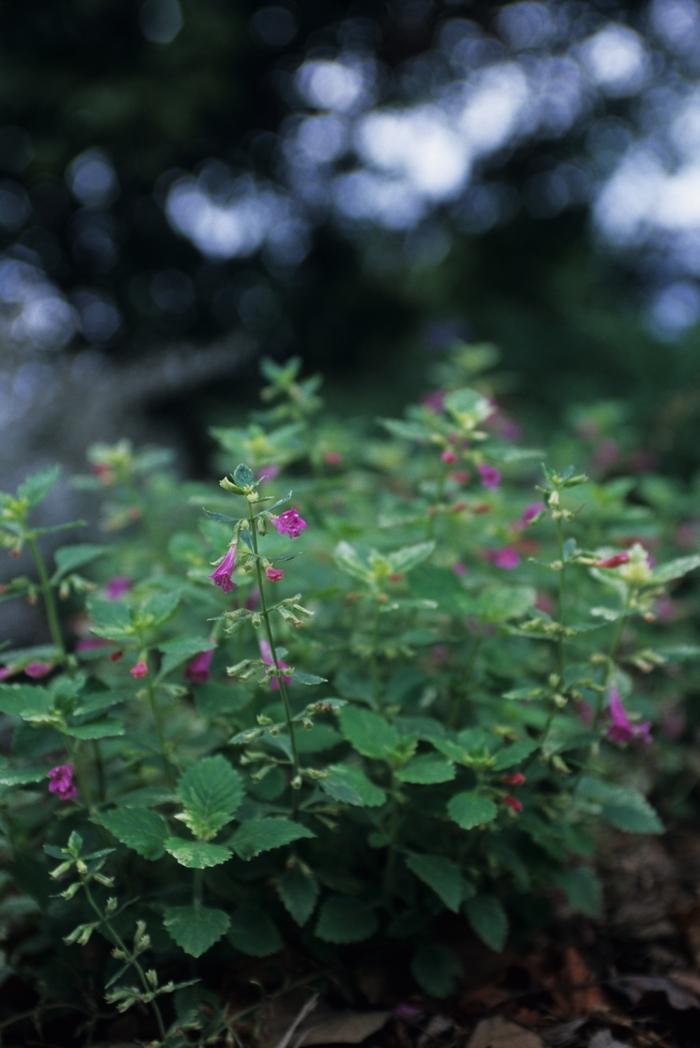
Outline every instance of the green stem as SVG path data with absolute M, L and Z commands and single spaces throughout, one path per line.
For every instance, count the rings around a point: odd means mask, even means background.
M 64 734 L 63 737 L 69 757 L 70 761 L 74 766 L 76 776 L 78 783 L 79 794 L 87 808 L 91 810 L 94 806 L 91 788 L 87 776 L 86 776 L 79 745 L 68 735 Z
M 381 680 L 379 668 L 378 652 L 379 636 L 380 614 L 380 606 L 377 602 L 373 621 L 371 653 L 370 660 L 370 671 L 372 691 L 372 705 L 377 710 L 381 709 Z
M 101 925 L 107 933 L 112 942 L 124 955 L 128 962 L 136 971 L 145 993 L 149 995 L 153 994 L 153 987 L 149 984 L 142 967 L 138 960 L 127 947 L 118 933 L 110 923 L 106 915 L 101 911 L 94 898 L 86 881 L 81 879 L 82 884 L 88 902 L 93 911 L 99 919 Z M 155 1015 L 161 1040 L 165 1043 L 166 1037 L 165 1025 L 157 1001 L 154 997 L 150 1002 Z
M 285 679 L 279 668 L 279 662 L 266 600 L 262 567 L 258 549 L 258 543 L 257 522 L 249 502 L 249 520 L 255 563 L 258 587 L 260 595 L 261 611 L 271 655 L 276 672 L 284 708 L 286 725 L 292 751 L 294 808 L 296 814 L 297 803 L 296 798 L 298 786 L 301 781 L 301 769 L 297 747 L 290 702 Z
M 46 568 L 45 560 L 38 544 L 33 536 L 28 536 L 27 542 L 35 564 L 45 608 L 49 629 L 54 646 L 58 653 L 61 662 L 65 661 L 66 653 L 63 639 L 54 595 Z
M 560 566 L 559 577 L 558 600 L 558 618 L 560 626 L 564 627 L 565 611 L 565 598 L 566 588 L 564 542 L 564 537 L 563 526 L 561 518 L 557 518 L 557 531 Z M 560 633 L 557 645 L 557 660 L 559 676 L 563 680 L 565 664 L 564 641 L 564 636 Z
M 149 674 L 147 685 L 147 696 L 149 705 L 153 719 L 163 763 L 165 775 L 168 785 L 172 789 L 175 785 L 175 781 L 171 762 L 168 756 L 167 751 L 163 727 L 161 714 L 156 702 L 155 688 Z

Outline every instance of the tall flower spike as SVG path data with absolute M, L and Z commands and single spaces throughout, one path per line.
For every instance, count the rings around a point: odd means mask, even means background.
M 209 579 L 226 593 L 231 592 L 235 585 L 232 580 L 231 575 L 235 568 L 237 544 L 233 542 L 227 552 L 213 572 L 209 575 Z

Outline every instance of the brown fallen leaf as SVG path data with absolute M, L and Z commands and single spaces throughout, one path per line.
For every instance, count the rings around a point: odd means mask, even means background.
M 304 1046 L 334 1044 L 360 1044 L 373 1034 L 382 1029 L 391 1015 L 391 1011 L 384 1010 L 360 1013 L 352 1012 L 330 1014 L 313 1021 L 301 1031 L 293 1043 L 294 1048 L 306 1048 Z
M 662 976 L 622 975 L 610 980 L 610 984 L 623 993 L 636 1005 L 646 993 L 660 993 L 664 994 L 670 1006 L 677 1010 L 686 1010 L 692 1008 L 700 1008 L 700 998 L 690 989 L 681 985 L 677 980 Z
M 468 1043 L 467 1048 L 543 1048 L 543 1043 L 539 1036 L 526 1029 L 497 1016 L 480 1021 Z
M 563 952 L 563 969 L 558 984 L 559 995 L 565 995 L 572 1015 L 587 1015 L 608 1010 L 608 1006 L 596 979 L 580 952 L 573 945 L 567 945 Z

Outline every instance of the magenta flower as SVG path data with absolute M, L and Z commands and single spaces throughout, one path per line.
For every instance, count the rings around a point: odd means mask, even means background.
M 16 671 L 12 667 L 6 666 L 0 666 L 0 681 L 6 680 L 13 675 Z
M 185 673 L 186 678 L 190 683 L 195 684 L 206 683 L 209 678 L 211 665 L 215 649 L 211 648 L 196 655 L 187 663 Z
M 527 527 L 539 517 L 546 509 L 544 502 L 536 502 L 527 505 L 522 512 L 519 519 L 518 524 L 521 528 Z
M 342 454 L 340 452 L 333 450 L 325 451 L 323 458 L 326 465 L 333 466 L 338 466 L 342 464 L 343 458 Z
M 608 694 L 608 710 L 611 719 L 611 723 L 607 731 L 607 737 L 615 742 L 622 743 L 631 742 L 638 739 L 646 744 L 652 743 L 650 722 L 646 721 L 636 724 L 632 723 L 624 707 L 620 693 L 617 688 L 611 688 Z
M 274 666 L 275 664 L 272 654 L 270 645 L 267 640 L 260 640 L 260 647 L 261 657 L 266 666 Z M 280 684 L 277 675 L 270 678 L 270 686 L 272 690 L 279 690 Z M 288 664 L 283 660 L 279 659 L 277 665 L 277 669 L 289 669 Z M 283 675 L 284 683 L 290 683 L 292 678 L 287 675 Z
M 272 516 L 272 523 L 280 535 L 288 534 L 291 539 L 298 538 L 300 535 L 308 526 L 307 522 L 301 517 L 297 509 L 292 507 L 278 516 Z
M 24 669 L 26 675 L 33 679 L 38 679 L 42 678 L 50 673 L 52 669 L 52 665 L 44 662 L 36 661 L 28 664 Z
M 445 392 L 441 390 L 436 390 L 425 396 L 422 401 L 422 405 L 434 413 L 441 413 L 444 408 Z
M 140 658 L 134 666 L 129 671 L 131 676 L 135 679 L 141 679 L 148 675 L 148 666 L 146 661 L 144 658 Z
M 628 552 L 620 552 L 609 557 L 594 562 L 593 566 L 599 568 L 606 568 L 611 569 L 628 563 L 630 559 Z
M 209 575 L 209 579 L 226 593 L 231 592 L 235 585 L 232 580 L 231 575 L 235 568 L 237 544 L 233 542 L 227 552 L 213 572 Z
M 274 479 L 280 473 L 280 467 L 275 465 L 270 465 L 261 468 L 258 473 L 258 480 L 262 482 L 269 479 Z
M 478 470 L 481 480 L 483 486 L 489 489 L 495 489 L 499 487 L 501 482 L 501 474 L 499 470 L 492 466 L 486 465 L 479 465 Z
M 49 792 L 58 796 L 61 800 L 65 801 L 75 799 L 77 795 L 77 789 L 73 781 L 74 773 L 74 767 L 71 763 L 57 766 L 49 770 L 48 774 L 49 782 Z
M 124 576 L 116 576 L 107 582 L 105 588 L 106 595 L 108 600 L 114 601 L 118 600 L 126 594 L 131 587 L 132 583 L 128 577 Z
M 508 807 L 517 814 L 521 813 L 524 807 L 523 802 L 514 796 L 509 794 L 502 798 L 502 803 Z
M 452 566 L 451 571 L 452 569 L 453 573 L 459 577 L 464 577 L 467 573 L 467 567 L 463 563 L 459 562 L 455 562 Z
M 500 549 L 486 551 L 486 559 L 499 568 L 506 570 L 512 570 L 518 567 L 520 560 L 520 556 L 518 552 L 514 547 L 507 546 Z
M 447 448 L 441 454 L 441 459 L 443 463 L 450 465 L 454 464 L 458 461 L 458 457 L 455 451 L 451 449 Z
M 75 648 L 77 652 L 87 651 L 99 649 L 108 646 L 109 642 L 102 638 L 96 637 L 82 637 L 77 641 Z
M 271 566 L 268 566 L 265 571 L 266 577 L 272 582 L 277 582 L 281 580 L 284 576 L 284 572 L 282 569 L 278 569 Z

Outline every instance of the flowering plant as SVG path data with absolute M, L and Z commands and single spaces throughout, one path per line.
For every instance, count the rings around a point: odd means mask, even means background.
M 50 529 L 35 525 L 32 513 L 59 480 L 58 469 L 47 470 L 2 497 L 1 542 L 11 554 L 30 553 L 35 571 L 9 581 L 2 597 L 43 603 L 50 636 L 46 645 L 4 650 L 0 704 L 13 739 L 0 766 L 8 861 L 16 877 L 12 923 L 34 929 L 34 946 L 9 955 L 18 978 L 31 981 L 38 947 L 71 961 L 44 981 L 49 1003 L 70 988 L 80 999 L 96 962 L 103 966 L 107 1000 L 120 1011 L 148 1008 L 159 1043 L 185 1044 L 188 1029 L 215 1039 L 228 1023 L 209 958 L 222 962 L 277 953 L 285 943 L 330 965 L 347 943 L 404 940 L 414 981 L 430 995 L 448 995 L 459 980 L 460 958 L 439 930 L 441 913 L 452 913 L 491 950 L 502 951 L 512 926 L 520 933 L 532 927 L 532 898 L 595 915 L 602 905 L 594 861 L 596 833 L 606 824 L 624 832 L 660 833 L 663 823 L 648 798 L 650 757 L 663 724 L 673 669 L 693 646 L 663 641 L 667 596 L 700 561 L 698 554 L 674 555 L 671 529 L 658 527 L 653 489 L 540 463 L 542 456 L 513 442 L 518 433 L 483 391 L 463 385 L 471 356 L 464 350 L 442 376 L 445 387 L 399 418 L 382 420 L 383 435 L 345 434 L 319 419 L 318 381 L 299 379 L 299 363 L 265 364 L 267 409 L 248 426 L 213 430 L 228 465 L 218 488 L 174 479 L 161 453 L 135 453 L 127 444 L 92 450 L 93 473 L 77 483 L 103 495 L 102 525 L 111 543 L 71 543 L 54 550 L 51 569 L 42 548 Z M 81 967 L 75 945 L 91 948 Z

